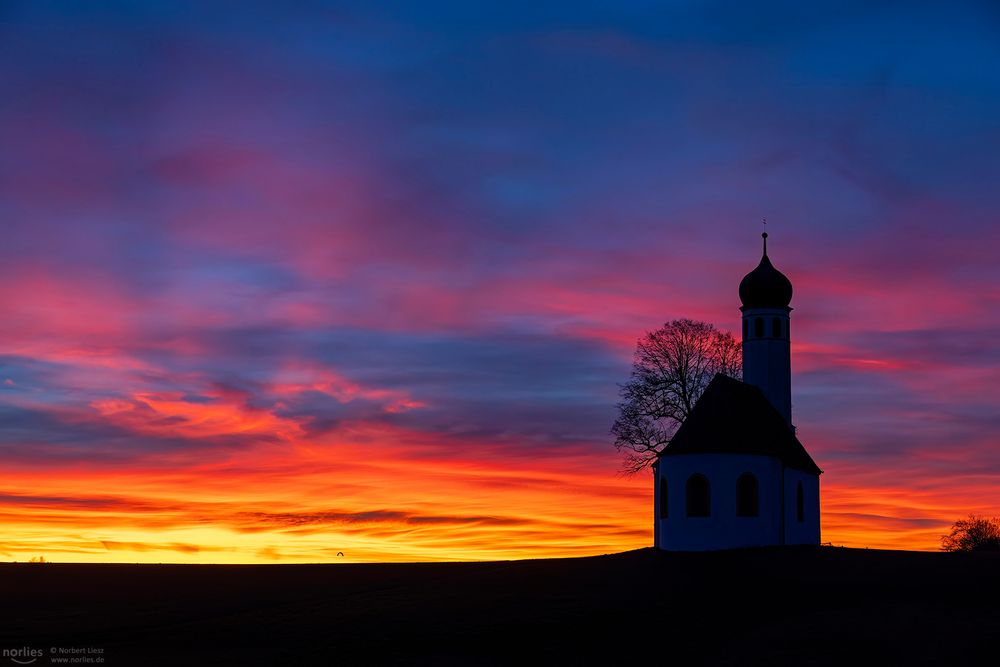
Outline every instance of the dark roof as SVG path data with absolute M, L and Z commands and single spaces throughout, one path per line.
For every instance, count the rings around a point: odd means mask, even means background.
M 766 242 L 767 234 L 763 233 L 764 241 L 763 254 L 758 266 L 744 277 L 739 286 L 739 295 L 744 308 L 787 308 L 792 298 L 792 285 L 788 278 L 774 267 L 767 256 Z
M 817 474 L 822 473 L 784 419 L 771 404 L 759 388 L 720 374 L 715 376 L 689 415 L 659 456 L 687 454 L 726 453 L 772 456 L 781 459 L 786 467 Z

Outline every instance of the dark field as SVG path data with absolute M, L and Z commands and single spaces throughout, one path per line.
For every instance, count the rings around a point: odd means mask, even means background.
M 511 562 L 428 564 L 207 566 L 159 565 L 1 564 L 2 615 L 0 649 L 33 647 L 47 654 L 32 664 L 48 665 L 51 647 L 103 648 L 104 665 L 528 664 L 626 664 L 655 659 L 670 664 L 774 665 L 915 664 L 1000 664 L 1000 555 L 872 551 L 822 547 L 753 550 L 696 554 L 662 554 L 649 549 L 602 557 Z M 0 665 L 17 663 L 0 656 Z

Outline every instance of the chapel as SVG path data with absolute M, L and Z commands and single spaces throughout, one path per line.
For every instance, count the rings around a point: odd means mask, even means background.
M 788 544 L 820 544 L 820 470 L 797 437 L 791 414 L 791 343 L 790 322 L 792 285 L 788 278 L 774 267 L 767 254 L 767 233 L 763 234 L 763 254 L 757 267 L 747 274 L 739 285 L 742 319 L 743 381 L 717 374 L 654 464 L 654 545 L 663 550 L 694 551 Z

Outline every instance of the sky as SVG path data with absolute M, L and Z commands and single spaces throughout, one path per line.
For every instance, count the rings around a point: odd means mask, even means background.
M 637 338 L 667 321 L 687 316 L 739 333 L 738 283 L 760 258 L 761 218 L 766 216 L 770 258 L 792 281 L 793 417 L 799 437 L 822 469 L 822 541 L 846 546 L 934 550 L 952 522 L 971 512 L 1000 515 L 1000 67 L 1000 11 L 994 3 L 454 2 L 4 2 L 0 20 L 0 560 L 147 562 L 415 561 L 580 556 L 644 547 L 652 544 L 652 477 L 622 475 L 609 431 Z

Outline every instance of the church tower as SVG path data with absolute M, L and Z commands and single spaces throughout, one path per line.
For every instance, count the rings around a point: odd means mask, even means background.
M 759 388 L 790 427 L 792 427 L 791 412 L 790 322 L 792 286 L 788 278 L 773 266 L 767 254 L 767 233 L 763 233 L 763 254 L 758 266 L 744 277 L 739 287 L 742 319 L 743 381 Z

